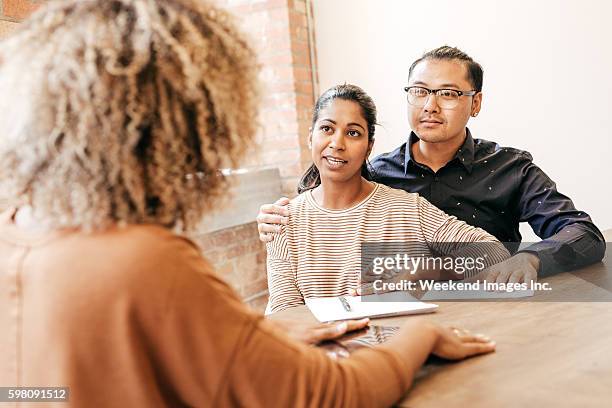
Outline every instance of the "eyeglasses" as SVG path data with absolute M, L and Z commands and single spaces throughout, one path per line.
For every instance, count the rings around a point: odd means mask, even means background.
M 416 86 L 404 87 L 404 89 L 407 93 L 407 97 L 408 103 L 416 107 L 422 107 L 426 105 L 429 97 L 432 93 L 435 94 L 436 100 L 439 107 L 445 109 L 453 109 L 458 105 L 460 97 L 464 95 L 467 96 L 472 96 L 478 93 L 477 91 L 462 91 L 451 89 L 432 89 Z

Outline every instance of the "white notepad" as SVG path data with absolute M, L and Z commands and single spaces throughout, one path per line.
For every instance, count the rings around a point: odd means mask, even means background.
M 395 301 L 387 294 L 360 296 L 344 296 L 350 305 L 351 311 L 347 311 L 338 297 L 318 298 L 305 299 L 305 303 L 317 320 L 322 322 L 352 319 L 357 319 L 365 317 L 385 317 L 401 315 L 428 313 L 433 312 L 439 305 L 417 301 Z

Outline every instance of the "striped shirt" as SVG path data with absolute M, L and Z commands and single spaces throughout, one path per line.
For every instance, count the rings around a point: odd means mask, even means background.
M 417 194 L 375 183 L 374 189 L 363 201 L 348 209 L 332 210 L 324 208 L 317 204 L 310 189 L 292 200 L 289 205 L 289 221 L 267 246 L 267 266 L 269 293 L 268 312 L 274 312 L 305 303 L 303 298 L 341 296 L 360 285 L 362 243 L 410 243 L 411 256 L 423 256 L 447 255 L 478 256 L 476 247 L 468 243 L 481 242 L 495 243 L 488 245 L 485 267 L 509 258 L 509 252 L 489 233 L 448 215 Z M 477 272 L 466 270 L 466 276 Z

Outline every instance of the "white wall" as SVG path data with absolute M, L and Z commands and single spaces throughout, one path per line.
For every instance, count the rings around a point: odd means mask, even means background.
M 348 82 L 362 86 L 374 99 L 379 109 L 379 120 L 385 128 L 379 129 L 374 153 L 389 151 L 404 142 L 409 133 L 404 92 L 408 68 L 423 52 L 444 44 L 460 47 L 484 66 L 483 107 L 478 119 L 472 119 L 469 125 L 475 136 L 530 151 L 535 161 L 557 184 L 559 190 L 572 198 L 577 207 L 588 212 L 601 229 L 612 229 L 612 39 L 612 1 L 592 0 L 440 0 L 432 2 L 394 0 L 313 0 L 320 92 L 338 83 Z M 524 240 L 536 239 L 529 227 L 522 226 Z

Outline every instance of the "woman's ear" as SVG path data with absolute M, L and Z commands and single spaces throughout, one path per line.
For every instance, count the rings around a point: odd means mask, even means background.
M 375 139 L 374 138 L 368 142 L 368 148 L 366 154 L 366 159 L 367 161 L 369 157 L 373 148 Z
M 308 146 L 309 149 L 312 149 L 312 127 L 309 128 Z

